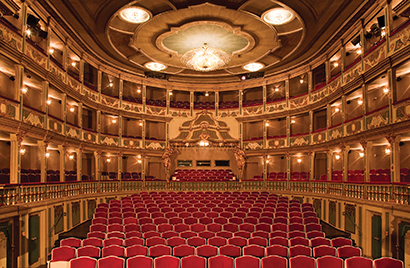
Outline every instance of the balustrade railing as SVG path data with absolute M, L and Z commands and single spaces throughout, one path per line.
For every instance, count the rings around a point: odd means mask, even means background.
M 269 191 L 286 194 L 309 193 L 315 194 L 337 196 L 374 201 L 387 202 L 392 202 L 405 205 L 409 204 L 410 196 L 410 185 L 400 183 L 396 184 L 355 183 L 324 181 L 249 181 L 203 182 L 150 181 L 114 180 L 103 180 L 99 181 L 92 181 L 65 182 L 25 184 L 10 184 L 0 185 L 0 206 L 7 206 L 25 203 L 31 203 L 48 200 L 84 195 L 104 193 L 121 193 L 126 194 L 141 191 Z

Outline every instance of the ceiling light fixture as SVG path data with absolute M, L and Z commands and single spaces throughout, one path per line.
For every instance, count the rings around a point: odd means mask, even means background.
M 248 70 L 246 71 L 254 72 L 258 71 L 264 67 L 264 64 L 257 62 L 252 62 L 254 63 L 245 64 L 247 65 L 243 66 L 243 69 Z
M 209 47 L 205 42 L 203 47 L 196 48 L 189 50 L 183 54 L 181 58 L 181 62 L 189 68 L 197 71 L 201 71 L 206 72 L 215 70 L 219 69 L 225 65 L 230 61 L 231 57 L 228 53 L 220 49 L 216 48 Z
M 167 68 L 167 66 L 163 64 L 156 62 L 149 62 L 144 65 L 144 66 L 152 71 L 161 71 Z
M 151 16 L 149 12 L 139 7 L 130 7 L 125 9 L 120 12 L 120 18 L 128 22 L 137 24 L 145 22 L 149 20 Z
M 262 17 L 264 21 L 270 24 L 275 25 L 282 25 L 288 23 L 294 19 L 294 14 L 290 11 L 284 8 L 273 8 L 263 13 Z

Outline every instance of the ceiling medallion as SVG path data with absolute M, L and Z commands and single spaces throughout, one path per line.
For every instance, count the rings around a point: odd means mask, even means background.
M 216 70 L 221 68 L 225 65 L 230 61 L 231 57 L 228 53 L 220 49 L 209 47 L 206 43 L 201 47 L 192 49 L 184 53 L 181 58 L 181 62 L 189 68 L 198 71 L 202 71 L 204 72 Z
M 156 62 L 149 62 L 144 65 L 144 66 L 152 71 L 161 71 L 167 68 L 167 66 L 163 64 Z
M 143 9 L 139 7 L 129 7 L 120 11 L 120 18 L 128 22 L 138 24 L 136 23 L 141 23 L 145 22 L 149 20 L 151 16 L 150 13 Z
M 252 62 L 254 63 L 245 64 L 247 65 L 243 66 L 243 69 L 248 70 L 246 71 L 254 72 L 258 71 L 264 67 L 264 64 L 257 62 Z
M 262 16 L 263 20 L 268 23 L 274 25 L 282 25 L 287 23 L 293 20 L 294 18 L 294 14 L 290 11 L 284 8 L 274 8 L 265 12 Z

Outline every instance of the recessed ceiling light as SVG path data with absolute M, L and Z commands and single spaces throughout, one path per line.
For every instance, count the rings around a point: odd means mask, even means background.
M 149 69 L 153 71 L 161 71 L 167 68 L 168 67 L 163 64 L 156 62 L 149 62 L 144 65 L 144 66 Z
M 151 16 L 149 12 L 139 7 L 130 7 L 125 9 L 120 12 L 120 18 L 121 18 L 126 21 L 132 23 L 141 23 L 145 22 L 149 20 Z
M 274 8 L 265 12 L 262 16 L 263 20 L 268 23 L 274 25 L 282 25 L 287 23 L 293 20 L 294 18 L 294 14 L 290 11 L 284 8 Z
M 253 72 L 258 71 L 264 67 L 265 66 L 261 63 L 255 62 L 247 64 L 242 68 L 248 71 Z

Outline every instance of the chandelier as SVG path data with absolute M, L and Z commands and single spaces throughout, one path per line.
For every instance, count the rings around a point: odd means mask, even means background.
M 181 58 L 181 62 L 189 68 L 198 71 L 203 71 L 203 72 L 216 70 L 227 64 L 230 61 L 231 57 L 228 53 L 220 49 L 216 48 L 210 48 L 206 43 L 201 47 L 192 49 L 184 53 Z

